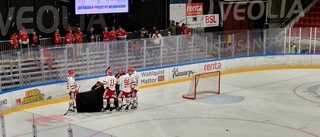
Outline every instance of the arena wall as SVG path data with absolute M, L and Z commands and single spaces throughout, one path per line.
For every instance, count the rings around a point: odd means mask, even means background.
M 198 73 L 218 70 L 222 71 L 222 75 L 242 72 L 263 70 L 282 69 L 290 69 L 313 68 L 320 68 L 320 55 L 307 55 L 298 54 L 294 55 L 282 55 L 246 57 L 232 58 L 228 59 L 208 60 L 200 62 L 163 67 L 159 68 L 142 70 L 138 71 L 140 78 L 140 82 L 141 88 L 146 88 L 176 82 L 188 81 L 194 73 Z M 60 81 L 58 82 L 48 83 L 40 85 L 36 85 L 28 87 L 10 90 L 5 92 L 0 93 L 0 104 L 3 110 L 11 110 L 15 108 L 23 109 L 32 106 L 37 106 L 58 102 L 67 101 L 68 93 L 66 85 L 66 81 Z M 76 79 L 77 84 L 80 85 L 80 92 L 89 91 L 96 82 L 103 80 L 103 75 L 98 77 L 95 77 Z

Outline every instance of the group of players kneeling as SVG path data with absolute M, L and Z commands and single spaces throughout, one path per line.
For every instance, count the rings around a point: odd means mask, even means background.
M 131 105 L 131 109 L 136 109 L 138 105 L 138 98 L 137 93 L 139 90 L 139 77 L 135 70 L 134 66 L 130 66 L 128 69 L 128 73 L 126 73 L 126 69 L 119 69 L 117 74 L 115 75 L 113 71 L 108 69 L 106 70 L 107 76 L 103 79 L 102 83 L 98 81 L 92 88 L 93 89 L 103 86 L 104 88 L 104 93 L 102 97 L 103 101 L 103 107 L 100 112 L 112 112 L 115 108 L 117 111 L 121 111 L 124 106 L 126 111 L 127 111 Z M 69 74 L 67 86 L 68 89 L 71 89 L 69 93 L 70 98 L 69 105 L 69 111 L 74 112 L 75 112 L 76 108 L 75 103 L 75 97 L 77 93 L 79 93 L 77 84 L 75 82 L 75 72 L 73 71 L 69 71 Z M 123 104 L 123 101 L 125 101 L 125 104 Z

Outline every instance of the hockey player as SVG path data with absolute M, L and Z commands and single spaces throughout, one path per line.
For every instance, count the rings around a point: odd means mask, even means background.
M 118 72 L 115 76 L 118 80 L 120 77 L 120 76 L 124 75 L 122 73 L 122 69 L 120 68 L 119 67 Z M 120 92 L 119 89 L 119 84 L 116 84 L 116 95 L 118 96 Z
M 108 76 L 103 80 L 103 84 L 104 84 L 105 91 L 103 95 L 103 107 L 101 111 L 101 112 L 105 112 L 106 110 L 106 108 L 108 104 L 108 100 L 109 98 L 110 110 L 109 108 L 110 112 L 115 108 L 114 102 L 115 94 L 115 85 L 117 81 L 114 75 L 114 72 L 111 70 L 108 71 Z
M 131 67 L 134 71 L 133 74 L 137 74 L 137 73 L 134 66 L 129 66 L 130 69 Z
M 119 88 L 120 92 L 118 98 L 118 106 L 117 110 L 120 111 L 121 111 L 122 107 L 122 99 L 125 98 L 126 103 L 126 107 L 125 110 L 129 110 L 128 109 L 130 105 L 131 91 L 130 82 L 131 84 L 130 79 L 131 79 L 129 75 L 127 74 L 120 76 L 118 83 L 119 83 Z
M 69 89 L 69 95 L 70 99 L 69 104 L 69 111 L 75 112 L 76 107 L 75 102 L 75 98 L 76 94 L 80 93 L 79 92 L 77 88 L 77 84 L 75 82 L 75 72 L 72 70 L 71 70 L 67 73 L 69 73 L 67 85 L 67 89 Z
M 131 96 L 131 100 L 129 101 L 133 104 L 132 105 L 131 109 L 136 109 L 138 104 L 138 98 L 137 93 L 139 90 L 139 77 L 135 70 L 134 71 L 134 66 L 130 66 L 128 70 L 129 75 L 131 79 L 131 84 L 130 82 L 131 88 L 131 92 L 132 90 Z

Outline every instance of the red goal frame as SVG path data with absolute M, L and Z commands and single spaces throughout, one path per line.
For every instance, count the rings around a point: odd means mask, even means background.
M 217 70 L 218 71 L 214 71 L 208 72 L 198 73 L 193 76 L 192 81 L 194 81 L 194 82 L 190 84 L 193 84 L 193 90 L 192 88 L 193 93 L 193 97 L 188 97 L 187 94 L 191 91 L 188 91 L 188 93 L 183 95 L 182 97 L 185 99 L 195 99 L 197 98 L 197 94 L 210 93 L 216 94 L 220 94 L 220 84 L 221 72 Z M 207 75 L 210 74 L 217 74 L 218 79 L 216 79 L 218 80 L 213 82 L 217 82 L 219 83 L 216 83 L 217 85 L 217 91 L 214 90 L 216 89 L 212 89 L 212 91 L 203 91 L 197 92 L 197 83 L 198 85 L 197 79 L 200 79 L 202 75 Z M 213 75 L 212 77 L 214 77 Z M 216 84 L 214 83 L 212 83 L 214 84 Z

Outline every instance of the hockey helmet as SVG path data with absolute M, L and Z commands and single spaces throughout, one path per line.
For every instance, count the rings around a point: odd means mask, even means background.
M 109 76 L 113 76 L 114 74 L 113 70 L 109 70 L 108 73 Z
M 68 73 L 70 75 L 74 75 L 75 73 L 75 71 L 71 70 L 69 70 Z
M 134 68 L 130 67 L 128 70 L 129 73 L 133 73 L 134 72 Z
M 131 68 L 134 70 L 135 70 L 135 67 L 133 66 L 128 67 Z
M 126 74 L 126 69 L 122 69 L 122 74 Z

